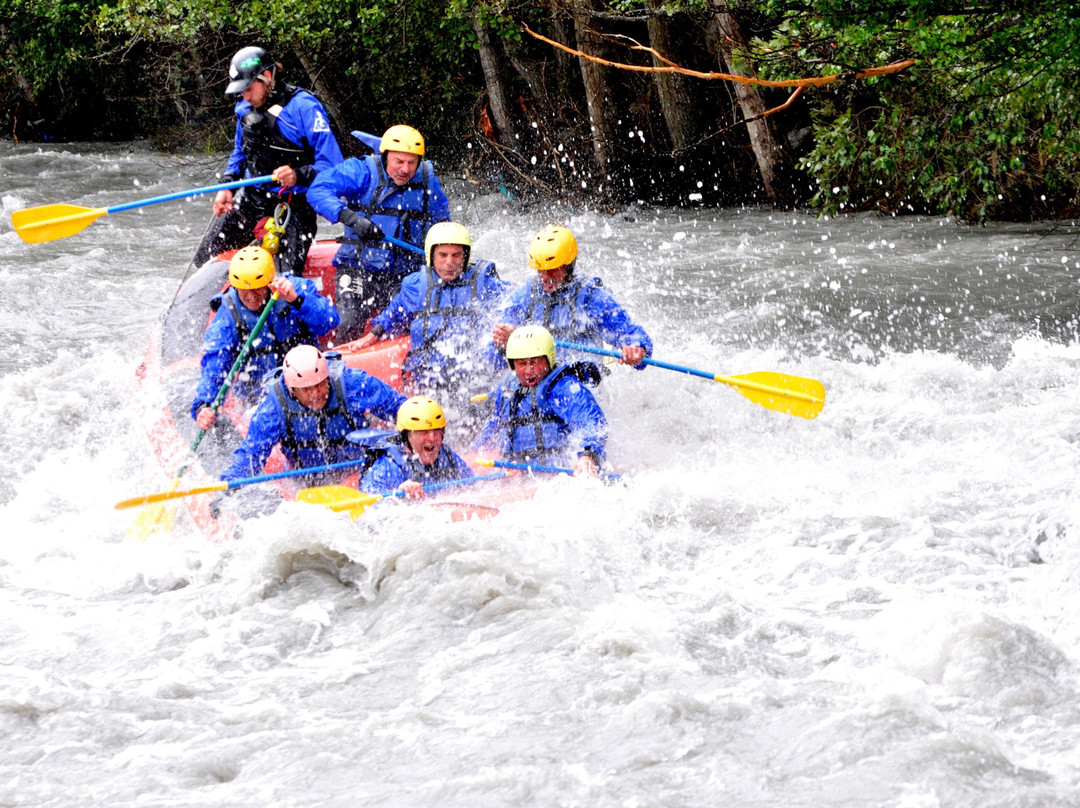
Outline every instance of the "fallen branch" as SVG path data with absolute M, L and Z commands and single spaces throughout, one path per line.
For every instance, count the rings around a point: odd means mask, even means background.
M 634 50 L 643 50 L 668 66 L 657 66 L 635 65 L 615 62 L 582 52 L 532 31 L 528 26 L 523 24 L 524 28 L 531 36 L 573 55 L 610 67 L 638 72 L 659 73 L 676 73 L 709 80 L 726 80 L 744 84 L 778 88 L 791 87 L 799 88 L 824 86 L 835 82 L 846 76 L 859 79 L 896 73 L 915 64 L 915 59 L 908 59 L 851 73 L 842 73 L 826 76 L 784 80 L 770 80 L 719 72 L 706 72 L 693 70 L 676 65 L 658 53 L 652 48 L 638 44 L 630 47 Z

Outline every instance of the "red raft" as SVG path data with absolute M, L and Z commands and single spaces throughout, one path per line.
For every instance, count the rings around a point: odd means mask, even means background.
M 185 279 L 152 336 L 137 371 L 139 408 L 151 445 L 164 473 L 171 479 L 188 463 L 179 484 L 182 489 L 214 484 L 231 459 L 231 452 L 246 435 L 248 415 L 241 404 L 230 394 L 225 400 L 217 425 L 203 439 L 193 460 L 190 449 L 198 430 L 189 412 L 199 376 L 202 340 L 211 315 L 208 301 L 226 285 L 229 252 L 193 271 Z M 352 342 L 334 346 L 348 366 L 358 368 L 385 381 L 399 391 L 405 389 L 402 368 L 409 346 L 408 335 L 358 350 Z M 480 491 L 495 484 L 483 483 L 466 497 L 463 492 L 454 498 L 470 501 L 438 503 L 452 520 L 497 514 L 500 502 L 522 498 L 521 489 Z M 233 534 L 235 519 L 214 519 L 209 510 L 210 494 L 178 499 L 199 529 L 210 537 L 219 540 Z M 310 248 L 304 276 L 314 281 L 323 294 L 333 289 L 335 269 L 331 261 L 339 244 L 333 241 L 318 241 Z M 275 473 L 288 467 L 279 449 L 275 449 L 265 465 L 265 473 Z M 263 485 L 277 485 L 283 497 L 292 499 L 296 489 L 287 480 Z

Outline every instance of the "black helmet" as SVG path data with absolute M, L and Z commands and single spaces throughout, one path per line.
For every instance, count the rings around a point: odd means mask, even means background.
M 240 93 L 248 87 L 255 79 L 259 75 L 266 70 L 275 68 L 275 63 L 273 59 L 262 47 L 250 46 L 241 49 L 233 57 L 230 64 L 229 73 L 230 81 L 225 92 L 227 97 Z

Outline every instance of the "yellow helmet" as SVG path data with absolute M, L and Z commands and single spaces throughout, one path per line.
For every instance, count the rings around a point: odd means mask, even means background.
M 417 155 L 422 159 L 425 153 L 425 144 L 424 139 L 418 130 L 406 125 L 394 125 L 385 131 L 380 142 L 380 154 L 389 151 L 397 151 Z
M 275 269 L 273 257 L 269 252 L 260 246 L 246 246 L 235 253 L 230 262 L 228 275 L 231 286 L 238 289 L 254 290 L 266 287 L 275 279 Z
M 513 360 L 531 358 L 541 356 L 547 356 L 550 369 L 555 367 L 555 347 L 554 340 L 550 332 L 545 327 L 528 325 L 520 327 L 514 330 L 507 341 L 505 353 L 511 371 L 514 367 Z
M 443 244 L 462 245 L 465 249 L 465 265 L 468 266 L 471 249 L 471 238 L 467 229 L 462 225 L 452 222 L 440 222 L 431 226 L 426 236 L 425 243 L 425 253 L 428 265 L 433 267 L 433 249 L 437 246 Z
M 417 431 L 446 428 L 446 420 L 441 406 L 434 400 L 425 396 L 414 396 L 402 403 L 397 413 L 396 424 L 398 431 Z
M 578 252 L 576 239 L 571 231 L 564 227 L 555 225 L 546 227 L 535 235 L 529 247 L 528 256 L 528 264 L 530 268 L 540 271 L 552 270 L 564 266 L 570 265 L 576 260 Z

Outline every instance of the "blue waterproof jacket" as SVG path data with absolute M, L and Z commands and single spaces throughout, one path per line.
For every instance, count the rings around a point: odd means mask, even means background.
M 318 346 L 318 340 L 338 325 L 340 318 L 332 303 L 319 293 L 314 281 L 293 276 L 292 283 L 299 297 L 291 304 L 279 299 L 255 341 L 231 391 L 235 395 L 245 399 L 255 395 L 265 375 L 279 366 L 288 350 L 297 345 L 306 343 Z M 261 311 L 252 311 L 242 304 L 235 290 L 230 288 L 211 299 L 211 307 L 217 311 L 204 336 L 200 378 L 191 411 L 194 418 L 201 406 L 212 404 L 236 358 L 259 318 Z
M 268 99 L 264 108 L 256 110 L 246 101 L 238 101 L 235 106 L 236 126 L 233 151 L 228 161 L 224 177 L 226 181 L 269 174 L 280 165 L 289 165 L 297 172 L 297 184 L 289 189 L 294 194 L 304 194 L 318 173 L 341 163 L 344 159 L 337 141 L 329 125 L 329 118 L 320 101 L 308 91 L 285 84 Z M 275 193 L 282 187 L 276 184 L 255 187 L 270 193 Z
M 580 369 L 572 365 L 559 365 L 532 388 L 522 388 L 512 370 L 506 374 L 494 393 L 494 412 L 475 444 L 478 451 L 498 449 L 505 459 L 550 465 L 571 464 L 583 454 L 591 454 L 598 465 L 604 460 L 607 435 L 606 417 L 592 393 L 579 377 Z
M 359 488 L 363 492 L 383 495 L 393 493 L 404 481 L 413 480 L 425 485 L 467 478 L 473 475 L 466 462 L 455 452 L 444 444 L 434 464 L 426 466 L 410 453 L 406 455 L 399 438 L 394 438 L 372 449 L 376 457 L 360 481 Z
M 490 335 L 497 304 L 510 285 L 499 278 L 494 264 L 489 261 L 474 261 L 455 281 L 445 282 L 427 265 L 404 279 L 400 290 L 382 313 L 373 320 L 374 332 L 399 336 L 409 330 L 412 344 L 404 366 L 421 388 L 443 385 L 453 377 L 476 376 L 485 384 L 491 377 L 486 367 L 474 367 L 480 360 L 478 348 Z
M 607 343 L 620 350 L 628 344 L 645 348 L 647 356 L 651 356 L 653 347 L 651 339 L 645 330 L 634 322 L 626 311 L 603 287 L 599 278 L 574 278 L 549 295 L 542 290 L 538 277 L 532 277 L 509 297 L 496 321 L 514 326 L 540 325 L 548 329 L 555 339 L 600 347 Z M 567 362 L 580 361 L 595 361 L 595 355 L 569 351 L 560 347 L 560 354 Z M 503 354 L 488 341 L 489 359 L 501 359 Z M 636 369 L 643 369 L 647 366 L 642 363 Z
M 387 242 L 361 245 L 351 228 L 346 227 L 343 242 L 334 259 L 335 266 L 359 266 L 371 272 L 392 272 L 402 274 L 418 270 L 423 262 L 422 251 L 426 234 L 431 224 L 450 220 L 449 203 L 430 161 L 422 160 L 412 180 L 402 187 L 397 185 L 387 176 L 381 156 L 369 155 L 362 158 L 350 158 L 332 170 L 320 173 L 310 189 L 307 198 L 318 213 L 332 223 L 338 222 L 341 211 L 347 206 L 369 219 L 387 235 L 412 244 L 421 249 L 419 253 L 394 246 Z
M 325 407 L 316 411 L 303 406 L 290 394 L 281 375 L 271 382 L 267 393 L 252 417 L 246 438 L 234 452 L 232 463 L 220 478 L 227 481 L 259 475 L 274 446 L 279 444 L 292 468 L 307 468 L 362 458 L 366 448 L 348 442 L 347 436 L 351 431 L 369 428 L 368 413 L 392 423 L 405 397 L 383 382 L 361 370 L 346 367 L 342 361 L 330 361 L 330 394 Z

